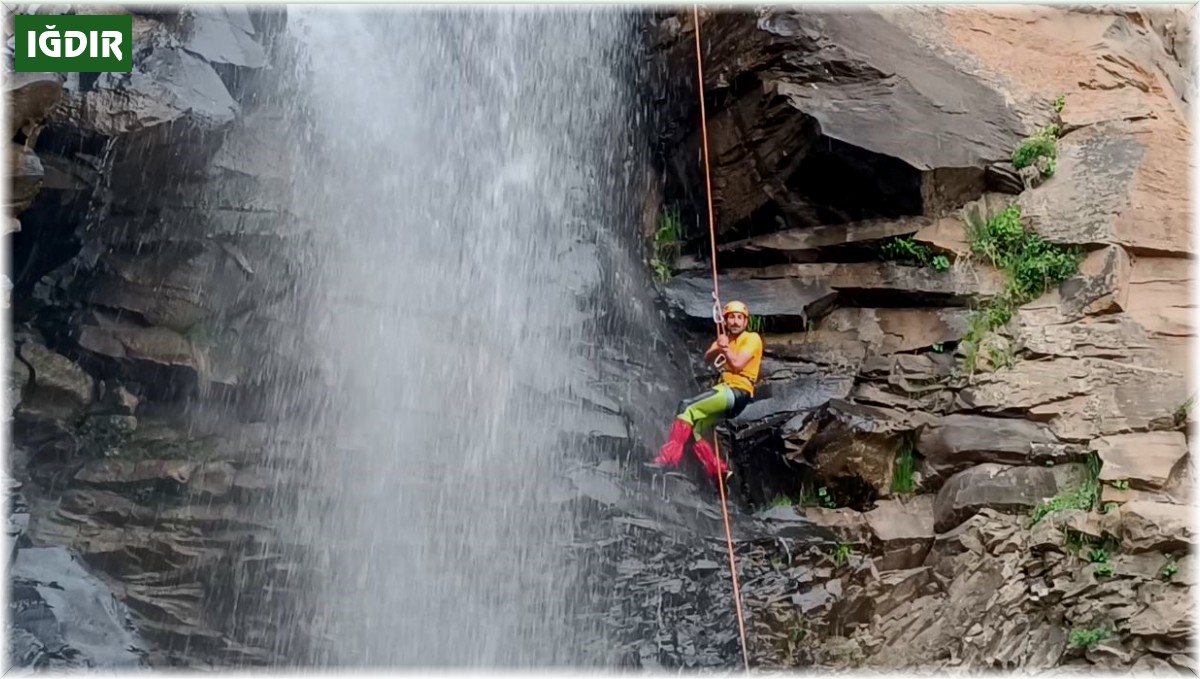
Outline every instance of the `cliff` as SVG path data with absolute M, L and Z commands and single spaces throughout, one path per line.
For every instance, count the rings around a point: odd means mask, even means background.
M 777 574 L 746 585 L 756 666 L 809 664 L 900 669 L 945 667 L 1041 669 L 1078 664 L 1145 670 L 1172 666 L 1190 670 L 1192 559 L 1191 399 L 1187 379 L 1192 328 L 1188 109 L 1195 73 L 1189 54 L 1191 17 L 1181 9 L 1076 8 L 824 10 L 765 7 L 746 12 L 704 11 L 701 20 L 722 298 L 747 300 L 766 344 L 760 397 L 722 433 L 735 464 L 737 497 L 764 520 L 825 526 L 839 535 L 822 566 L 780 549 L 766 555 Z M 650 244 L 666 298 L 681 325 L 695 330 L 694 354 L 712 333 L 692 14 L 660 14 L 647 35 L 656 70 L 661 215 L 681 214 L 683 228 L 660 229 Z

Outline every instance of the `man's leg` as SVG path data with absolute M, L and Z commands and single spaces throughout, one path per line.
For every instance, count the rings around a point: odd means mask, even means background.
M 667 442 L 662 446 L 654 464 L 669 466 L 675 466 L 680 463 L 688 437 L 695 436 L 695 424 L 716 420 L 716 415 L 726 410 L 729 396 L 720 390 L 715 388 L 681 403 Z
M 723 417 L 733 418 L 740 414 L 752 399 L 748 393 L 722 385 L 721 389 L 726 392 L 729 406 L 725 411 L 713 416 L 702 425 L 698 424 L 695 428 L 697 441 L 693 450 L 704 466 L 707 473 L 714 482 L 729 474 L 729 467 L 718 455 L 714 446 L 705 439 L 701 438 L 701 433 L 706 434 L 710 430 L 714 429 L 719 419 Z

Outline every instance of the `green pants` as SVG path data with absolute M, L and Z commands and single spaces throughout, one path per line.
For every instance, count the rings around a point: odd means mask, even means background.
M 725 384 L 718 384 L 708 391 L 692 399 L 681 402 L 677 418 L 692 426 L 694 441 L 699 441 L 724 417 L 735 417 L 744 409 L 751 399 L 750 395 L 738 389 L 732 388 Z

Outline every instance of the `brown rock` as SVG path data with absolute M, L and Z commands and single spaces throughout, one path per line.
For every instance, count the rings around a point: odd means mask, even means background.
M 1180 337 L 1191 337 L 1195 331 L 1191 318 L 1193 304 L 1190 293 L 1192 262 L 1188 260 L 1169 258 L 1140 257 L 1132 265 L 1130 276 L 1130 288 L 1127 302 L 1130 317 L 1137 321 L 1148 333 Z
M 977 196 L 984 188 L 985 167 L 1004 156 L 1019 137 L 1018 122 L 998 91 L 966 76 L 875 12 L 846 13 L 774 7 L 751 12 L 715 13 L 706 19 L 704 33 L 713 37 L 706 59 L 706 86 L 730 92 L 727 83 L 745 83 L 709 121 L 715 200 L 722 227 L 734 227 L 756 213 L 775 215 L 789 227 L 831 222 L 822 212 L 839 215 L 838 221 L 858 221 L 889 209 L 911 214 L 931 214 Z M 884 196 L 868 190 L 851 203 L 826 205 L 833 193 L 823 187 L 834 178 L 828 167 L 844 167 L 849 176 L 887 176 Z M 699 141 L 695 125 L 667 127 L 663 143 L 678 150 L 670 162 L 679 169 L 679 182 L 690 189 L 698 185 L 684 168 L 692 168 Z M 679 36 L 667 50 L 665 72 L 682 72 L 694 59 L 690 40 Z M 971 101 L 974 115 L 963 116 L 960 101 Z M 905 135 L 890 134 L 889 129 L 906 129 Z
M 811 286 L 822 285 L 844 294 L 887 293 L 917 297 L 936 297 L 946 304 L 964 304 L 973 299 L 993 297 L 1003 292 L 1003 277 L 997 269 L 980 265 L 956 266 L 947 271 L 940 272 L 930 267 L 911 266 L 889 262 L 857 262 L 859 263 L 784 264 L 755 269 L 732 269 L 727 275 L 734 280 L 776 279 L 783 278 L 805 283 Z M 711 289 L 707 306 L 711 307 Z
M 9 137 L 13 138 L 20 131 L 32 132 L 33 127 L 40 125 L 61 97 L 64 77 L 57 73 L 14 73 L 7 80 L 7 98 L 9 109 Z
M 1194 545 L 1196 540 L 1191 523 L 1191 506 L 1140 501 L 1124 503 L 1114 514 L 1118 517 L 1123 549 L 1131 553 L 1150 551 L 1164 552 L 1187 549 Z
M 1091 445 L 1104 463 L 1099 476 L 1101 481 L 1111 481 L 1128 480 L 1132 488 L 1147 490 L 1165 488 L 1174 470 L 1187 456 L 1188 451 L 1186 438 L 1182 433 L 1170 431 L 1114 435 L 1096 439 Z
M 988 508 L 1007 513 L 1020 513 L 1028 511 L 1040 503 L 1053 497 L 1059 492 L 1059 485 L 1052 470 L 1041 467 L 1013 467 L 992 463 L 984 463 L 958 473 L 948 479 L 939 492 L 934 505 L 935 529 L 939 532 L 947 531 L 983 509 Z
M 937 250 L 954 253 L 956 259 L 970 254 L 970 248 L 964 223 L 959 219 L 951 217 L 938 218 L 931 224 L 918 231 L 913 238 L 917 242 L 927 245 Z
M 944 416 L 922 431 L 917 443 L 917 449 L 925 459 L 931 471 L 940 476 L 947 476 L 979 462 L 994 462 L 1020 465 L 1029 462 L 1033 444 L 1052 444 L 1057 440 L 1044 425 L 1026 420 L 958 414 Z
M 919 495 L 907 500 L 882 500 L 876 503 L 876 507 L 864 515 L 874 538 L 873 550 L 881 556 L 876 561 L 876 569 L 882 571 L 916 568 L 922 564 L 935 537 L 934 526 L 933 495 Z
M 827 529 L 846 542 L 865 545 L 870 543 L 872 532 L 869 524 L 863 513 L 847 508 L 832 509 L 821 507 L 806 507 L 802 510 L 805 517 L 814 524 Z
M 718 250 L 722 252 L 781 252 L 796 254 L 833 246 L 911 235 L 930 225 L 928 219 L 923 217 L 912 217 L 894 220 L 881 219 L 830 225 L 819 225 L 807 228 L 794 228 L 719 245 Z
M 732 272 L 720 278 L 719 284 L 723 299 L 738 299 L 746 302 L 753 315 L 805 319 L 822 315 L 833 301 L 834 293 L 828 286 L 817 280 L 806 281 L 779 277 L 738 277 Z M 667 283 L 664 292 L 672 304 L 679 308 L 690 317 L 707 320 L 711 323 L 713 302 L 711 278 L 707 274 L 694 276 L 677 276 Z
M 1088 254 L 1081 263 L 1077 275 L 1060 284 L 1059 289 L 1064 314 L 1069 317 L 1113 313 L 1127 308 L 1131 273 L 1130 257 L 1121 246 L 1111 246 Z
M 1191 629 L 1189 588 L 1160 582 L 1154 582 L 1145 584 L 1138 592 L 1140 599 L 1146 606 L 1129 620 L 1129 633 L 1136 636 L 1145 637 L 1167 641 L 1183 641 L 1188 639 Z
M 1033 418 L 1050 421 L 1051 430 L 1061 439 L 1072 441 L 1090 440 L 1099 436 L 1156 428 L 1170 428 L 1173 412 L 1188 397 L 1186 382 L 1181 374 L 1096 359 L 1060 359 L 1051 361 L 1021 361 L 1010 369 L 978 376 L 976 383 L 959 392 L 955 405 L 957 409 L 981 410 L 987 412 L 1028 411 Z
M 890 495 L 894 463 L 903 441 L 897 432 L 905 425 L 902 419 L 889 417 L 889 411 L 876 407 L 853 404 L 839 400 L 832 401 L 821 419 L 819 432 L 811 438 L 805 449 L 805 456 L 812 460 L 815 473 L 826 482 L 845 480 L 863 483 L 873 488 L 881 498 Z

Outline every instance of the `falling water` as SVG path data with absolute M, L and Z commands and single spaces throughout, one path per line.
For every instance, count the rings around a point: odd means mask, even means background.
M 356 665 L 535 665 L 579 663 L 580 626 L 570 604 L 577 573 L 565 554 L 578 521 L 557 480 L 572 456 L 560 434 L 578 429 L 579 403 L 569 395 L 599 331 L 587 295 L 599 283 L 597 233 L 628 217 L 632 191 L 625 175 L 631 102 L 618 62 L 633 48 L 628 15 L 572 10 L 418 11 L 298 7 L 290 13 L 289 28 L 309 62 L 290 140 L 299 147 L 291 210 L 318 235 L 317 255 L 302 275 L 320 285 L 308 314 L 324 382 L 308 382 L 292 403 L 319 401 L 289 433 L 299 444 L 289 453 L 311 470 L 311 495 L 284 527 L 322 549 L 312 565 L 315 619 L 305 621 L 328 663 Z

